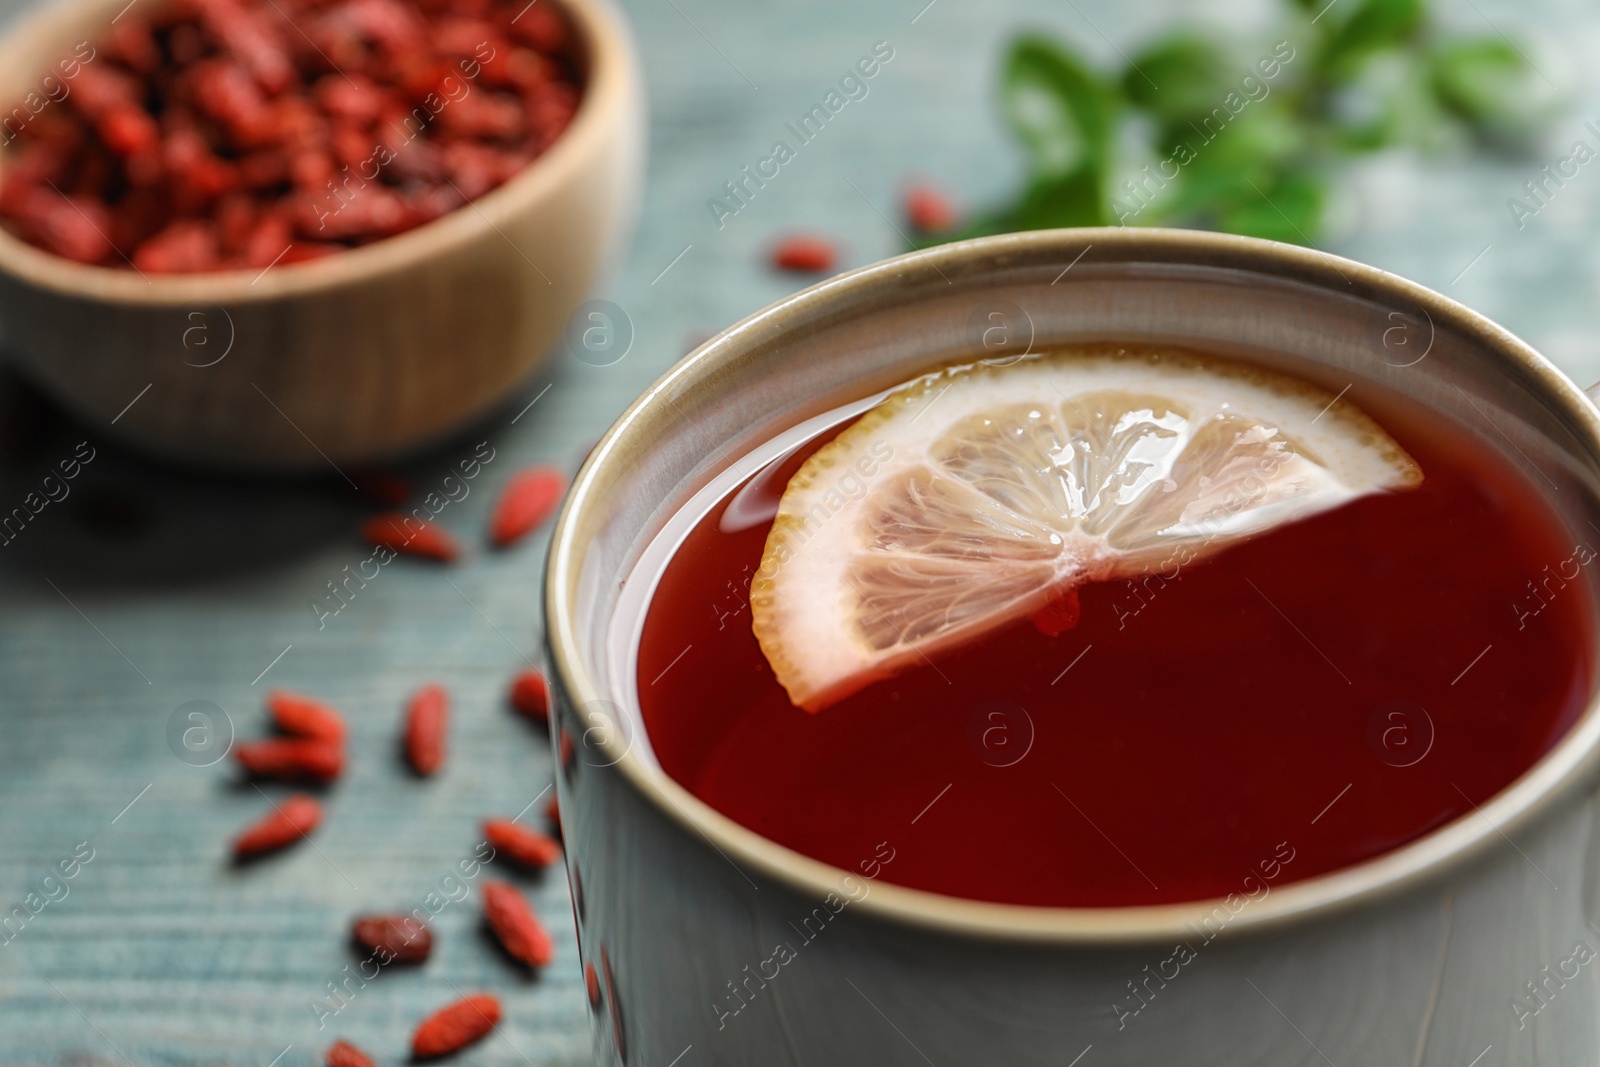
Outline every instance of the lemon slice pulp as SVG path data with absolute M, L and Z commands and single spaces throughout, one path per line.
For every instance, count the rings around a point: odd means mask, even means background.
M 1262 369 L 1171 350 L 1108 347 L 1068 349 L 1002 366 L 980 363 L 947 368 L 898 389 L 808 459 L 786 487 L 751 588 L 752 625 L 766 658 L 794 704 L 812 711 L 1040 609 L 1083 583 L 1132 576 L 1225 547 L 1238 539 L 1339 506 L 1362 495 L 1414 486 L 1423 476 L 1414 461 L 1368 415 L 1307 383 Z

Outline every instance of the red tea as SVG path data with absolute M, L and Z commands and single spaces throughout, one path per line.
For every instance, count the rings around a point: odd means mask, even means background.
M 696 521 L 662 572 L 639 638 L 638 691 L 648 738 L 664 770 L 706 802 L 759 834 L 811 857 L 855 871 L 888 841 L 895 859 L 879 869 L 885 881 L 962 898 L 1045 906 L 1145 905 L 1245 893 L 1249 875 L 1283 884 L 1371 859 L 1473 810 L 1530 768 L 1578 718 L 1593 688 L 1594 614 L 1584 569 L 1594 557 L 1587 535 L 1574 536 L 1510 462 L 1471 431 L 1388 397 L 1380 421 L 1425 472 L 1419 488 L 1371 496 L 1267 532 L 1170 572 L 1080 587 L 1078 621 L 1054 637 L 1025 619 L 812 714 L 792 706 L 752 634 L 747 585 L 760 563 L 771 521 L 725 520 L 734 490 Z M 761 476 L 780 489 L 808 455 L 835 435 L 825 431 Z

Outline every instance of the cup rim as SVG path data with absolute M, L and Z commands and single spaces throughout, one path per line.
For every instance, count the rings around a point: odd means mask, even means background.
M 590 535 L 590 512 L 605 494 L 612 477 L 629 466 L 627 443 L 633 431 L 670 404 L 670 393 L 686 384 L 713 378 L 746 349 L 875 293 L 889 300 L 913 271 L 939 271 L 1057 251 L 1065 261 L 1091 245 L 1118 253 L 1117 259 L 1241 267 L 1325 287 L 1335 281 L 1360 295 L 1406 302 L 1427 312 L 1437 330 L 1453 329 L 1522 370 L 1595 455 L 1600 455 L 1600 413 L 1579 388 L 1543 356 L 1492 320 L 1437 292 L 1374 267 L 1317 250 L 1235 235 L 1173 229 L 1104 227 L 1014 233 L 955 242 L 851 270 L 780 300 L 713 337 L 668 370 L 634 401 L 598 442 L 575 478 L 553 531 L 545 577 L 545 623 L 552 668 L 574 707 L 606 699 L 605 689 L 586 669 L 575 621 L 579 570 Z M 1357 864 L 1284 885 L 1229 918 L 1230 932 L 1308 922 L 1421 885 L 1472 860 L 1513 830 L 1551 811 L 1576 789 L 1600 758 L 1600 697 L 1597 691 L 1570 729 L 1537 763 L 1479 807 L 1394 850 Z M 1071 945 L 1142 945 L 1184 938 L 1228 898 L 1140 906 L 1044 907 L 964 899 L 879 881 L 854 905 L 864 913 L 920 929 L 981 939 Z M 706 804 L 661 770 L 647 765 L 617 730 L 609 730 L 596 744 L 625 781 L 665 817 L 712 844 L 742 873 L 746 867 L 811 898 L 839 892 L 854 873 L 809 857 L 763 837 Z
M 454 254 L 502 230 L 515 216 L 576 180 L 611 127 L 627 120 L 627 110 L 638 94 L 632 78 L 632 46 L 620 15 L 611 0 L 556 0 L 572 20 L 588 51 L 588 76 L 572 120 L 547 150 L 495 189 L 425 224 L 375 242 L 288 267 L 144 276 L 130 269 L 77 263 L 31 245 L 0 226 L 0 271 L 35 287 L 61 294 L 125 306 L 152 307 L 257 303 L 360 284 Z M 41 9 L 0 37 L 0 70 L 17 70 L 9 79 L 25 86 L 39 77 L 38 56 L 80 26 L 92 41 L 101 16 L 123 7 L 126 0 L 78 0 L 61 6 Z

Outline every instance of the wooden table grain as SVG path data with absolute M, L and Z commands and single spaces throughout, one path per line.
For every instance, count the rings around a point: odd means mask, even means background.
M 20 504 L 59 460 L 93 451 L 68 490 L 0 548 L 0 902 L 12 924 L 0 934 L 0 1067 L 64 1065 L 316 1064 L 335 1035 L 349 1038 L 387 1064 L 402 1060 L 414 1021 L 462 991 L 491 990 L 506 1002 L 498 1034 L 459 1059 L 471 1065 L 584 1064 L 591 1054 L 565 882 L 560 874 L 521 880 L 556 934 L 556 963 L 531 979 L 490 948 L 479 929 L 476 889 L 451 878 L 486 815 L 518 813 L 551 783 L 548 744 L 504 706 L 507 678 L 542 657 L 539 604 L 545 534 L 507 553 L 485 547 L 485 514 L 497 490 L 519 466 L 550 462 L 571 471 L 623 406 L 701 337 L 792 291 L 801 281 L 766 270 L 763 255 L 778 233 L 808 229 L 840 238 L 847 267 L 900 251 L 896 192 L 910 175 L 930 175 L 971 203 L 998 197 L 1019 177 L 1018 160 L 998 125 L 992 85 L 1003 40 L 1020 25 L 1051 28 L 1105 59 L 1180 16 L 1239 22 L 1233 5 L 844 0 L 759 6 L 727 0 L 628 0 L 651 90 L 651 162 L 636 241 L 601 290 L 630 341 L 622 359 L 559 357 L 501 412 L 404 468 L 419 490 L 442 489 L 449 469 L 483 448 L 493 456 L 439 519 L 469 550 L 453 567 L 398 560 L 336 602 L 329 593 L 368 553 L 355 531 L 369 508 L 339 472 L 298 482 L 235 482 L 148 463 L 117 448 L 104 427 L 51 417 L 25 433 L 26 405 L 0 416 L 9 455 L 0 471 L 0 512 Z M 1477 306 L 1546 350 L 1584 384 L 1600 375 L 1593 227 L 1600 177 L 1582 173 L 1548 211 L 1519 231 L 1504 204 L 1538 168 L 1531 159 L 1458 165 L 1394 154 L 1364 165 L 1342 184 L 1344 223 L 1329 246 L 1413 277 Z M 273 685 L 305 690 L 335 702 L 351 720 L 351 769 L 326 796 L 328 820 L 309 846 L 241 870 L 226 862 L 227 839 L 268 804 L 225 760 L 208 766 L 170 741 L 174 719 L 213 706 L 239 739 L 264 733 L 263 692 Z M 1442 2 L 1448 20 L 1481 31 L 1480 17 L 1535 36 L 1575 104 L 1550 141 L 1564 150 L 1600 100 L 1576 49 L 1600 29 L 1600 17 L 1571 5 Z M 440 900 L 433 959 L 362 982 L 345 935 L 354 913 L 427 907 Z M 732 213 L 711 206 L 752 165 L 880 41 L 893 53 L 867 88 Z M 428 680 L 449 686 L 455 711 L 448 770 L 426 782 L 404 772 L 393 747 L 405 694 Z M 65 859 L 74 877 L 47 881 Z

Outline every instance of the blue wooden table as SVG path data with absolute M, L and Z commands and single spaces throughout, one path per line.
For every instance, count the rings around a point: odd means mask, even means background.
M 0 510 L 8 510 L 85 440 L 96 456 L 57 502 L 0 550 L 0 906 L 25 909 L 0 938 L 0 1067 L 60 1065 L 315 1064 L 336 1034 L 398 1063 L 415 1020 L 463 991 L 492 990 L 508 1009 L 498 1033 L 460 1060 L 481 1065 L 585 1063 L 590 1047 L 565 882 L 560 875 L 522 880 L 556 935 L 557 962 L 531 979 L 489 948 L 479 928 L 476 888 L 451 878 L 487 815 L 539 814 L 550 778 L 549 746 L 503 704 L 507 678 L 542 655 L 538 608 L 545 535 L 507 554 L 487 551 L 482 532 L 494 492 L 521 465 L 552 462 L 570 471 L 629 400 L 702 337 L 798 287 L 763 264 L 774 235 L 796 227 L 838 236 L 847 267 L 899 252 L 897 192 L 910 176 L 929 176 L 971 203 L 1000 197 L 1019 176 L 1019 163 L 996 120 L 992 86 L 1002 43 L 1019 26 L 1052 28 L 1104 58 L 1186 12 L 1248 30 L 1235 5 L 974 3 L 970 0 L 838 0 L 758 6 L 727 0 L 629 0 L 651 91 L 651 163 L 637 239 L 601 292 L 625 313 L 634 338 L 625 358 L 604 367 L 562 356 L 505 410 L 404 471 L 425 492 L 484 441 L 494 457 L 440 521 L 470 546 L 469 559 L 445 568 L 400 559 L 334 613 L 328 587 L 368 553 L 355 531 L 369 507 L 337 479 L 243 484 L 155 466 L 116 448 L 103 428 L 48 417 L 28 431 L 21 405 L 0 418 L 9 453 L 0 472 Z M 1584 385 L 1600 375 L 1600 252 L 1593 240 L 1600 174 L 1584 172 L 1520 231 L 1504 204 L 1538 168 L 1531 160 L 1460 164 L 1391 154 L 1350 173 L 1330 247 L 1428 283 L 1485 311 L 1545 350 Z M 328 819 L 310 846 L 241 870 L 226 863 L 226 841 L 267 802 L 224 761 L 174 741 L 198 709 L 239 739 L 264 734 L 263 692 L 272 685 L 307 690 L 341 706 L 352 724 L 350 771 L 327 795 Z M 1478 32 L 1486 21 L 1542 42 L 1541 64 L 1577 101 L 1553 133 L 1549 159 L 1564 153 L 1600 104 L 1580 43 L 1600 33 L 1600 17 L 1567 3 L 1445 2 L 1448 20 Z M 733 215 L 708 204 L 880 41 L 893 55 L 842 112 Z M 436 950 L 428 965 L 360 982 L 346 937 L 352 914 L 418 908 L 437 893 Z M 436 780 L 404 774 L 393 749 L 405 694 L 428 680 L 447 684 L 456 702 L 450 764 Z

